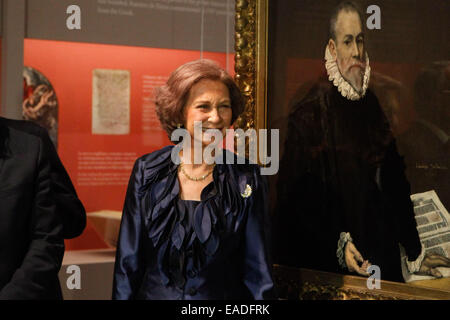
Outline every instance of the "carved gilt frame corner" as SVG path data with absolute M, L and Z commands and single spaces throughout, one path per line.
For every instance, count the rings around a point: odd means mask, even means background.
M 250 128 L 259 129 L 267 128 L 267 46 L 268 4 L 268 0 L 236 0 L 235 7 L 236 12 L 235 17 L 235 79 L 245 98 L 245 109 L 243 113 L 235 122 L 235 127 L 240 128 L 245 130 Z

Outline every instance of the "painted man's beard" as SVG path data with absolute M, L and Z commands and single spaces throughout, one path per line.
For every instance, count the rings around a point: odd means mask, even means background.
M 364 75 L 365 67 L 365 63 L 360 61 L 353 61 L 347 65 L 343 62 L 338 59 L 337 61 L 339 70 L 343 78 L 360 94 L 362 91 Z M 343 68 L 346 71 L 342 72 Z
M 355 71 L 357 80 L 353 79 L 352 78 L 353 86 L 348 79 L 345 79 L 339 68 L 338 63 L 345 67 L 347 62 L 343 58 L 341 62 L 335 57 L 331 54 L 328 44 L 325 49 L 325 67 L 327 72 L 328 78 L 333 84 L 341 94 L 345 98 L 354 101 L 358 100 L 364 97 L 369 84 L 371 68 L 370 69 L 369 58 L 367 52 L 365 54 L 364 63 L 359 61 L 361 68 L 364 64 L 364 70 L 362 78 L 362 85 L 360 91 L 353 87 L 358 87 L 359 87 L 358 82 L 358 73 Z M 348 66 L 351 66 L 351 62 L 357 61 L 357 59 L 351 57 L 347 60 L 349 61 Z M 350 75 L 355 79 L 355 74 Z M 356 67 L 353 67 L 354 70 L 357 71 Z M 343 70 L 347 70 L 344 67 Z

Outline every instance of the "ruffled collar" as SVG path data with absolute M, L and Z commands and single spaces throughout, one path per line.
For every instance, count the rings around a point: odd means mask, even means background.
M 369 57 L 366 51 L 366 64 L 364 76 L 363 81 L 363 85 L 361 93 L 357 92 L 350 83 L 345 80 L 342 76 L 337 65 L 336 60 L 332 56 L 329 49 L 329 47 L 327 44 L 325 51 L 325 65 L 327 72 L 329 80 L 333 82 L 334 86 L 336 86 L 341 95 L 346 98 L 350 100 L 355 101 L 361 99 L 365 94 L 369 84 L 370 76 L 371 69 L 369 63 Z

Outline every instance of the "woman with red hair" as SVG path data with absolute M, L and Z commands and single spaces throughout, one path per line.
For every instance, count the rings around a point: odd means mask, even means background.
M 166 84 L 156 92 L 156 110 L 162 126 L 170 136 L 179 127 L 189 134 L 183 139 L 190 139 L 190 149 L 177 152 L 170 146 L 141 157 L 136 161 L 130 180 L 125 202 L 118 243 L 114 275 L 113 299 L 263 299 L 272 297 L 273 285 L 268 249 L 267 210 L 267 185 L 260 173 L 260 168 L 254 164 L 239 164 L 235 155 L 223 150 L 222 159 L 233 159 L 233 164 L 225 161 L 195 163 L 194 155 L 196 151 L 202 152 L 212 143 L 209 129 L 215 131 L 222 138 L 230 126 L 243 110 L 243 100 L 239 90 L 232 78 L 212 61 L 198 60 L 183 65 L 173 72 Z M 194 122 L 201 123 L 201 136 L 194 134 Z M 172 161 L 174 152 L 178 161 Z

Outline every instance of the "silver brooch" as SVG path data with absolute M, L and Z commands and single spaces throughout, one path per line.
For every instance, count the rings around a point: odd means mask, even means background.
M 252 189 L 250 185 L 248 184 L 247 184 L 244 192 L 240 194 L 242 195 L 241 196 L 244 198 L 248 198 L 252 193 Z

